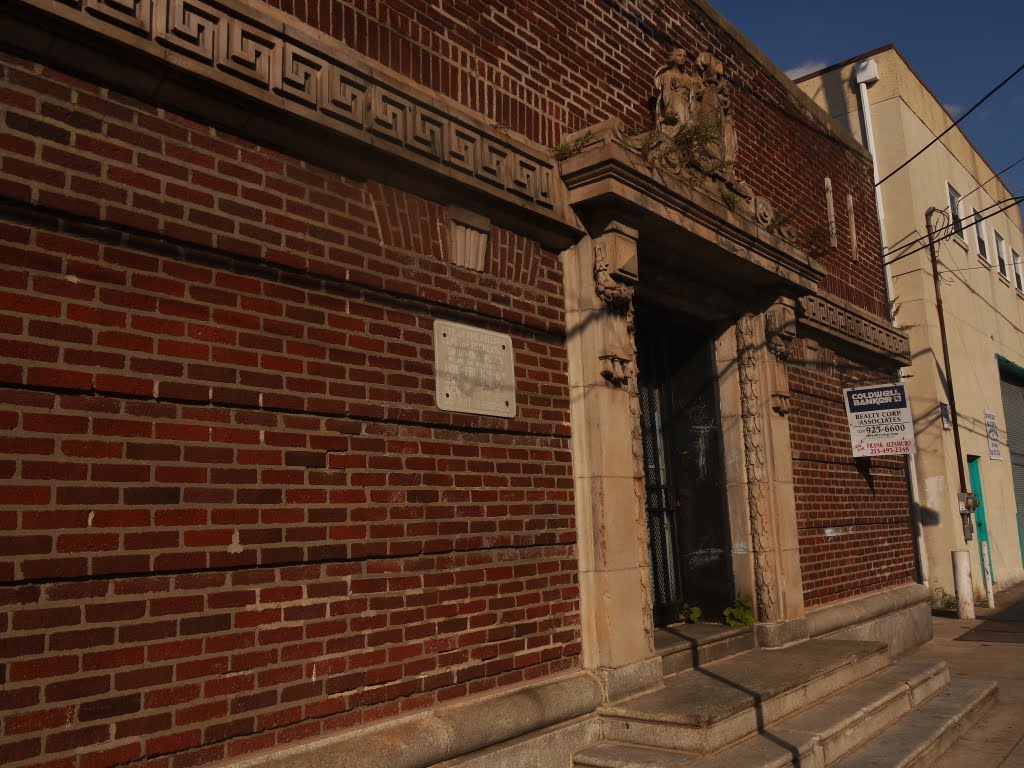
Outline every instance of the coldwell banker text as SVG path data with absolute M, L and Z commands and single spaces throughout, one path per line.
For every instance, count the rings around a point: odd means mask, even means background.
M 850 413 L 905 408 L 907 403 L 904 386 L 885 386 L 879 387 L 847 390 L 848 405 Z

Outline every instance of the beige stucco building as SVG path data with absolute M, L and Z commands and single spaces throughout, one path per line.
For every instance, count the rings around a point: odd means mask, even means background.
M 1024 492 L 1014 493 L 1014 474 L 1018 489 L 1024 488 L 1019 441 L 1024 441 L 1020 368 L 1024 363 L 1024 286 L 1020 256 L 1024 251 L 1019 210 L 1006 186 L 960 129 L 956 127 L 899 171 L 900 166 L 952 125 L 954 120 L 893 45 L 809 74 L 797 84 L 874 153 L 880 218 L 896 321 L 910 332 L 913 362 L 904 372 L 911 396 L 918 448 L 913 464 L 923 533 L 924 568 L 932 590 L 954 593 L 950 551 L 964 547 L 970 552 L 975 596 L 985 595 L 981 542 L 988 542 L 996 587 L 1004 587 L 1024 579 L 1018 505 L 1024 502 Z M 975 537 L 966 543 L 957 509 L 960 480 L 951 419 L 932 266 L 927 242 L 926 213 L 933 206 L 938 269 L 967 489 L 982 496 Z

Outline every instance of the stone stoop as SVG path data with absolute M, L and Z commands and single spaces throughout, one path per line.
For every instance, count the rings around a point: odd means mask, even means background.
M 861 749 L 837 764 L 837 768 L 927 768 L 933 765 L 975 722 L 997 698 L 997 683 L 956 678 L 946 689 L 922 706 L 914 710 Z
M 609 721 L 604 720 L 604 740 L 574 755 L 574 768 L 781 768 L 788 765 L 803 768 L 926 768 L 938 758 L 995 698 L 995 684 L 957 679 L 951 683 L 945 662 L 905 660 L 871 671 L 873 654 L 868 653 L 836 669 L 820 673 L 817 679 L 846 680 L 830 693 L 817 697 L 744 735 L 717 750 L 666 748 L 664 738 L 657 745 L 622 739 L 623 733 L 635 732 L 634 727 L 608 729 Z M 806 689 L 813 680 L 801 680 L 808 672 L 791 666 L 793 689 L 764 698 L 759 705 L 747 704 L 750 710 L 773 711 L 766 704 L 781 697 L 791 703 L 798 700 L 785 695 L 797 689 Z M 853 677 L 838 673 L 843 670 L 861 672 Z M 793 665 L 795 660 L 780 658 L 778 663 Z M 722 721 L 742 722 L 733 714 Z
M 791 647 L 775 650 L 756 649 L 667 678 L 664 687 L 599 709 L 604 737 L 609 740 L 701 754 L 710 754 L 751 735 L 839 690 L 880 670 L 889 663 L 885 644 L 877 642 L 815 639 Z

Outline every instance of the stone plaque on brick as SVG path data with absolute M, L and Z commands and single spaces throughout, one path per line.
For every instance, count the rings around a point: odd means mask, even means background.
M 438 407 L 443 410 L 503 417 L 514 417 L 516 413 L 514 358 L 510 336 L 461 324 L 437 320 L 434 326 L 436 397 Z

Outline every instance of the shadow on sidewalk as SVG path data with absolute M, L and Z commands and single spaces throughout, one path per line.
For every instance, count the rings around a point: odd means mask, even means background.
M 998 608 L 985 616 L 981 624 L 955 639 L 955 640 L 991 643 L 1024 643 L 1024 599 L 1019 588 L 1008 591 L 1016 600 L 1002 609 Z

